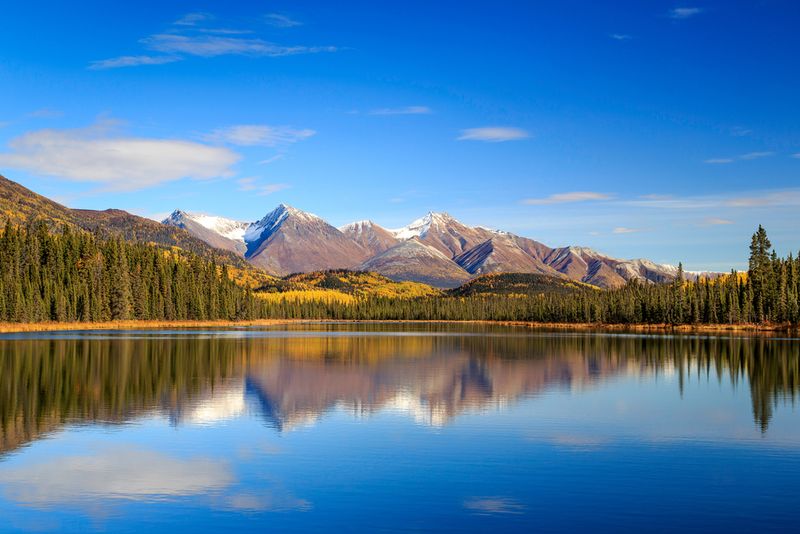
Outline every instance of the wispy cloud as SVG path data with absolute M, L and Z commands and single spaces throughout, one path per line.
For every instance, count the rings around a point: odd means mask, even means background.
M 532 198 L 524 199 L 521 203 L 528 205 L 544 205 L 579 202 L 608 200 L 614 197 L 608 194 L 597 192 L 580 191 L 576 192 L 571 192 L 555 194 L 542 198 Z
M 182 26 L 194 26 L 199 23 L 207 21 L 213 19 L 213 16 L 211 14 L 202 12 L 197 12 L 193 13 L 189 13 L 177 20 L 172 24 Z
M 763 158 L 768 157 L 775 155 L 775 153 L 771 151 L 764 151 L 762 152 L 752 152 L 741 155 L 738 159 L 745 160 L 751 160 Z
M 284 158 L 284 154 L 276 154 L 274 155 L 261 161 L 257 162 L 262 165 L 270 164 L 274 162 Z
M 258 178 L 252 177 L 248 177 L 237 180 L 239 186 L 238 190 L 245 192 L 254 192 L 260 196 L 264 196 L 288 189 L 291 185 L 284 183 L 258 184 Z
M 114 58 L 90 62 L 89 69 L 94 70 L 102 70 L 115 68 L 128 67 L 147 65 L 156 65 L 170 63 L 182 60 L 180 56 L 159 56 L 139 55 L 137 56 L 122 56 Z
M 619 226 L 620 227 L 615 227 L 612 231 L 613 234 L 625 234 L 636 233 L 640 231 L 639 229 L 625 227 Z
M 283 46 L 256 38 L 227 37 L 212 35 L 192 35 L 158 34 L 141 40 L 143 44 L 149 49 L 170 54 L 182 54 L 203 57 L 213 57 L 225 55 L 236 55 L 270 57 L 277 57 L 325 52 L 335 52 L 337 47 L 329 46 Z
M 11 140 L 8 152 L 0 153 L 0 165 L 23 170 L 37 175 L 50 176 L 70 181 L 101 183 L 114 190 L 135 190 L 182 178 L 203 179 L 232 176 L 233 172 L 231 168 L 239 159 L 239 155 L 226 148 L 182 140 L 133 137 L 118 134 L 113 121 L 104 121 L 87 128 L 77 129 L 45 129 L 29 132 Z
M 338 51 L 336 46 L 283 45 L 258 37 L 241 37 L 254 31 L 250 28 L 220 28 L 204 27 L 205 23 L 215 18 L 207 13 L 191 13 L 174 22 L 167 31 L 151 35 L 140 40 L 140 44 L 150 53 L 132 54 L 94 61 L 89 64 L 90 69 L 97 70 L 148 65 L 156 65 L 177 62 L 193 56 L 207 58 L 229 55 L 256 57 L 280 57 L 304 54 L 312 54 Z M 285 16 L 274 13 L 266 16 L 266 20 L 274 27 L 287 27 L 296 26 L 301 23 Z M 153 51 L 164 55 L 153 55 Z
M 302 22 L 296 20 L 288 16 L 281 14 L 275 13 L 271 13 L 264 16 L 265 20 L 267 24 L 275 27 L 284 28 L 294 27 L 302 25 Z
M 686 19 L 693 17 L 699 14 L 703 11 L 701 8 L 695 7 L 678 7 L 669 11 L 669 17 L 673 19 L 679 20 Z
M 715 217 L 708 217 L 703 220 L 703 225 L 709 226 L 728 225 L 734 224 L 734 222 L 728 219 L 721 218 Z
M 704 163 L 713 164 L 729 164 L 739 160 L 746 161 L 759 159 L 774 156 L 776 152 L 768 151 L 762 151 L 760 152 L 752 152 L 739 155 L 735 157 L 711 158 L 704 161 Z
M 621 41 L 626 41 L 632 39 L 632 35 L 627 34 L 614 33 L 609 35 L 610 38 L 614 40 Z
M 785 190 L 775 190 L 753 191 L 732 194 L 676 197 L 670 197 L 662 199 L 643 199 L 619 201 L 621 205 L 649 208 L 681 210 L 705 210 L 725 208 L 785 207 L 800 207 L 800 189 L 787 189 Z
M 263 146 L 272 147 L 295 143 L 313 136 L 316 132 L 311 129 L 297 129 L 287 126 L 253 125 L 237 125 L 215 130 L 210 134 L 203 137 L 205 141 L 230 144 L 241 146 Z
M 369 112 L 372 115 L 408 115 L 429 114 L 433 113 L 430 107 L 424 106 L 406 106 L 408 107 L 392 108 L 382 108 L 373 110 Z
M 483 127 L 466 129 L 461 131 L 461 135 L 456 139 L 463 141 L 503 142 L 507 141 L 520 140 L 530 137 L 530 135 L 526 130 L 515 127 L 490 126 L 488 127 Z
M 752 134 L 752 130 L 748 128 L 741 126 L 732 126 L 729 131 L 730 135 L 736 137 L 743 137 L 748 136 Z
M 61 118 L 64 115 L 62 111 L 50 108 L 42 108 L 32 112 L 28 114 L 28 117 L 34 118 L 47 119 Z

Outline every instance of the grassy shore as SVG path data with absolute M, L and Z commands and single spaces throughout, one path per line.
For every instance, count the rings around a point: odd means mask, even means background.
M 649 324 L 552 323 L 541 323 L 518 321 L 373 321 L 355 321 L 264 319 L 244 321 L 124 321 L 100 322 L 91 323 L 81 322 L 60 323 L 56 322 L 26 323 L 0 323 L 0 333 L 90 330 L 144 330 L 210 328 L 251 328 L 286 325 L 311 324 L 322 324 L 336 322 L 343 322 L 355 324 L 399 323 L 418 324 L 476 324 L 525 327 L 533 329 L 548 330 L 614 332 L 663 333 L 709 333 L 772 334 L 781 333 L 800 336 L 800 327 L 783 324 L 710 324 L 688 325 Z

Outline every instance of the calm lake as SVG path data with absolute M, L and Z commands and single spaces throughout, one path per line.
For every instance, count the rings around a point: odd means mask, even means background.
M 774 338 L 555 333 L 486 326 L 320 324 L 269 329 L 51 333 L 0 335 L 0 531 L 253 531 L 276 530 L 617 531 L 788 531 L 800 526 L 800 414 L 795 404 L 800 388 L 800 340 Z

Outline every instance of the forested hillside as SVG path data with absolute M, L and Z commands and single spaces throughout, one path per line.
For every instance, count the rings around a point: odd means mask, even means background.
M 144 243 L 124 241 L 117 236 L 101 237 L 65 225 L 57 231 L 44 222 L 18 226 L 7 222 L 0 236 L 0 320 L 18 322 L 58 321 L 161 320 L 233 320 L 263 318 L 302 319 L 405 320 L 469 320 L 628 324 L 681 324 L 800 323 L 800 257 L 778 258 L 763 228 L 759 228 L 752 238 L 748 273 L 733 273 L 713 279 L 684 280 L 682 276 L 667 284 L 632 282 L 619 289 L 605 290 L 541 275 L 502 274 L 483 277 L 446 294 L 420 284 L 400 284 L 371 273 L 332 271 L 290 276 L 261 285 L 259 294 L 232 281 L 231 267 L 185 251 L 171 251 Z
M 103 237 L 111 237 L 116 236 L 129 241 L 152 243 L 167 248 L 177 247 L 181 249 L 220 263 L 226 263 L 239 269 L 256 270 L 242 258 L 231 252 L 214 248 L 182 229 L 166 225 L 119 210 L 112 209 L 103 211 L 72 209 L 64 206 L 32 191 L 0 175 L 0 228 L 8 222 L 14 225 L 22 225 L 37 221 L 43 221 L 53 230 L 67 225 L 75 229 L 82 229 Z
M 54 232 L 43 222 L 16 228 L 9 221 L 0 237 L 0 320 L 17 322 L 72 321 L 91 322 L 134 319 L 143 320 L 173 320 L 246 319 L 265 315 L 262 302 L 230 279 L 227 265 L 220 266 L 193 254 L 176 254 L 148 244 L 124 241 L 117 237 L 99 239 L 86 232 L 73 230 L 66 224 L 60 232 Z
M 696 281 L 685 281 L 681 267 L 675 281 L 664 284 L 632 282 L 617 290 L 602 290 L 576 285 L 572 287 L 535 275 L 510 274 L 479 279 L 452 291 L 449 296 L 412 299 L 370 298 L 348 303 L 307 301 L 303 302 L 275 301 L 268 303 L 268 313 L 271 317 L 394 320 L 471 320 L 627 324 L 689 324 L 800 323 L 800 257 L 779 258 L 775 253 L 764 229 L 760 227 L 751 240 L 748 273 L 733 273 L 713 279 L 700 278 Z

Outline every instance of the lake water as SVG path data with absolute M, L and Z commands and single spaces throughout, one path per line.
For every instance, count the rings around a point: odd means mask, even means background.
M 796 531 L 800 522 L 800 414 L 795 404 L 800 387 L 800 340 L 773 338 L 575 334 L 480 326 L 369 325 L 361 326 L 329 324 L 258 330 L 56 333 L 0 336 L 0 530 L 123 531 L 406 530 L 491 531 Z

